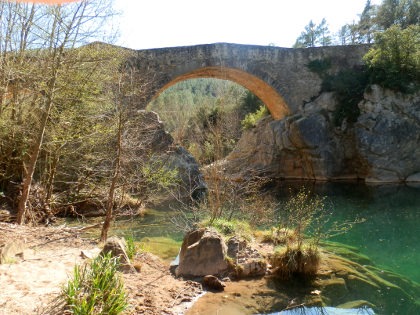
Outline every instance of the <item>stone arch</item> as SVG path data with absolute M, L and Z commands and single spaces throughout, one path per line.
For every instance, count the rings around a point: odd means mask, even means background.
M 154 99 L 162 92 L 169 87 L 177 83 L 188 79 L 205 78 L 214 78 L 232 81 L 246 88 L 256 95 L 266 105 L 272 116 L 276 120 L 283 118 L 290 113 L 289 107 L 281 96 L 268 84 L 259 78 L 244 71 L 238 69 L 225 67 L 203 67 L 183 74 L 177 77 L 168 83 L 157 92 L 153 97 Z

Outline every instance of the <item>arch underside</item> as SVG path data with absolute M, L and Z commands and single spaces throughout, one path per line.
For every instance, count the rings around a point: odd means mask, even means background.
M 283 118 L 290 113 L 289 108 L 281 96 L 268 84 L 259 78 L 244 71 L 232 68 L 220 67 L 203 67 L 184 74 L 177 77 L 159 90 L 153 98 L 157 97 L 160 93 L 169 87 L 177 83 L 188 79 L 205 78 L 214 78 L 232 81 L 246 88 L 256 95 L 266 105 L 272 116 L 276 120 Z

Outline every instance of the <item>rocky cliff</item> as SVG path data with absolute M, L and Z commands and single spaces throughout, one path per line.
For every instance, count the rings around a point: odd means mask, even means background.
M 371 91 L 365 94 L 363 100 L 359 103 L 360 115 L 356 123 L 350 126 L 345 120 L 339 128 L 333 125 L 333 113 L 337 105 L 333 93 L 323 93 L 313 101 L 302 106 L 300 113 L 275 121 L 268 117 L 259 122 L 255 128 L 245 131 L 236 148 L 227 158 L 224 163 L 224 171 L 237 178 L 247 177 L 253 175 L 265 175 L 273 178 L 290 179 L 336 180 L 362 179 L 368 182 L 387 182 L 420 181 L 420 93 L 413 95 L 404 95 L 385 90 L 377 86 L 372 86 Z
M 176 169 L 178 172 L 179 181 L 183 190 L 181 195 L 197 196 L 206 191 L 207 187 L 199 168 L 198 164 L 192 155 L 186 151 L 183 147 L 174 143 L 174 140 L 170 134 L 164 130 L 164 126 L 157 113 L 150 111 L 140 110 L 137 113 L 133 113 L 132 122 L 133 126 L 128 127 L 123 137 L 123 142 L 127 143 L 127 147 L 136 149 L 131 153 L 140 156 L 146 156 L 150 155 L 154 159 L 160 159 L 170 169 Z

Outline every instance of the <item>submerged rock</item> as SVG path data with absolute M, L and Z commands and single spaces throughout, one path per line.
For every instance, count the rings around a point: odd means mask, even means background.
M 208 275 L 204 277 L 202 282 L 203 286 L 211 290 L 222 291 L 224 290 L 224 288 L 226 285 L 216 277 L 212 275 Z
M 226 271 L 228 267 L 226 259 L 227 249 L 222 236 L 215 230 L 211 228 L 200 228 L 187 233 L 184 239 L 179 256 L 179 265 L 174 272 L 178 276 L 196 276 L 219 275 Z

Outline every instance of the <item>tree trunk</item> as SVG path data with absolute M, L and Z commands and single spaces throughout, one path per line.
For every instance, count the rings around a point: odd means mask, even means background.
M 118 125 L 117 146 L 117 154 L 115 162 L 114 173 L 111 182 L 108 199 L 106 211 L 106 217 L 102 228 L 100 241 L 105 243 L 113 216 L 113 211 L 115 191 L 116 185 L 119 178 L 120 170 L 121 147 L 122 133 L 122 128 L 123 124 L 122 119 L 122 113 L 120 110 L 119 117 Z
M 25 177 L 23 184 L 22 194 L 19 199 L 17 215 L 17 224 L 24 224 L 25 222 L 26 206 L 30 191 L 34 172 L 36 164 L 38 158 L 42 143 L 45 132 L 45 130 L 48 119 L 52 105 L 52 100 L 50 96 L 47 99 L 45 111 L 42 117 L 40 127 L 39 133 L 35 141 L 32 153 L 31 153 L 28 167 L 26 168 Z

